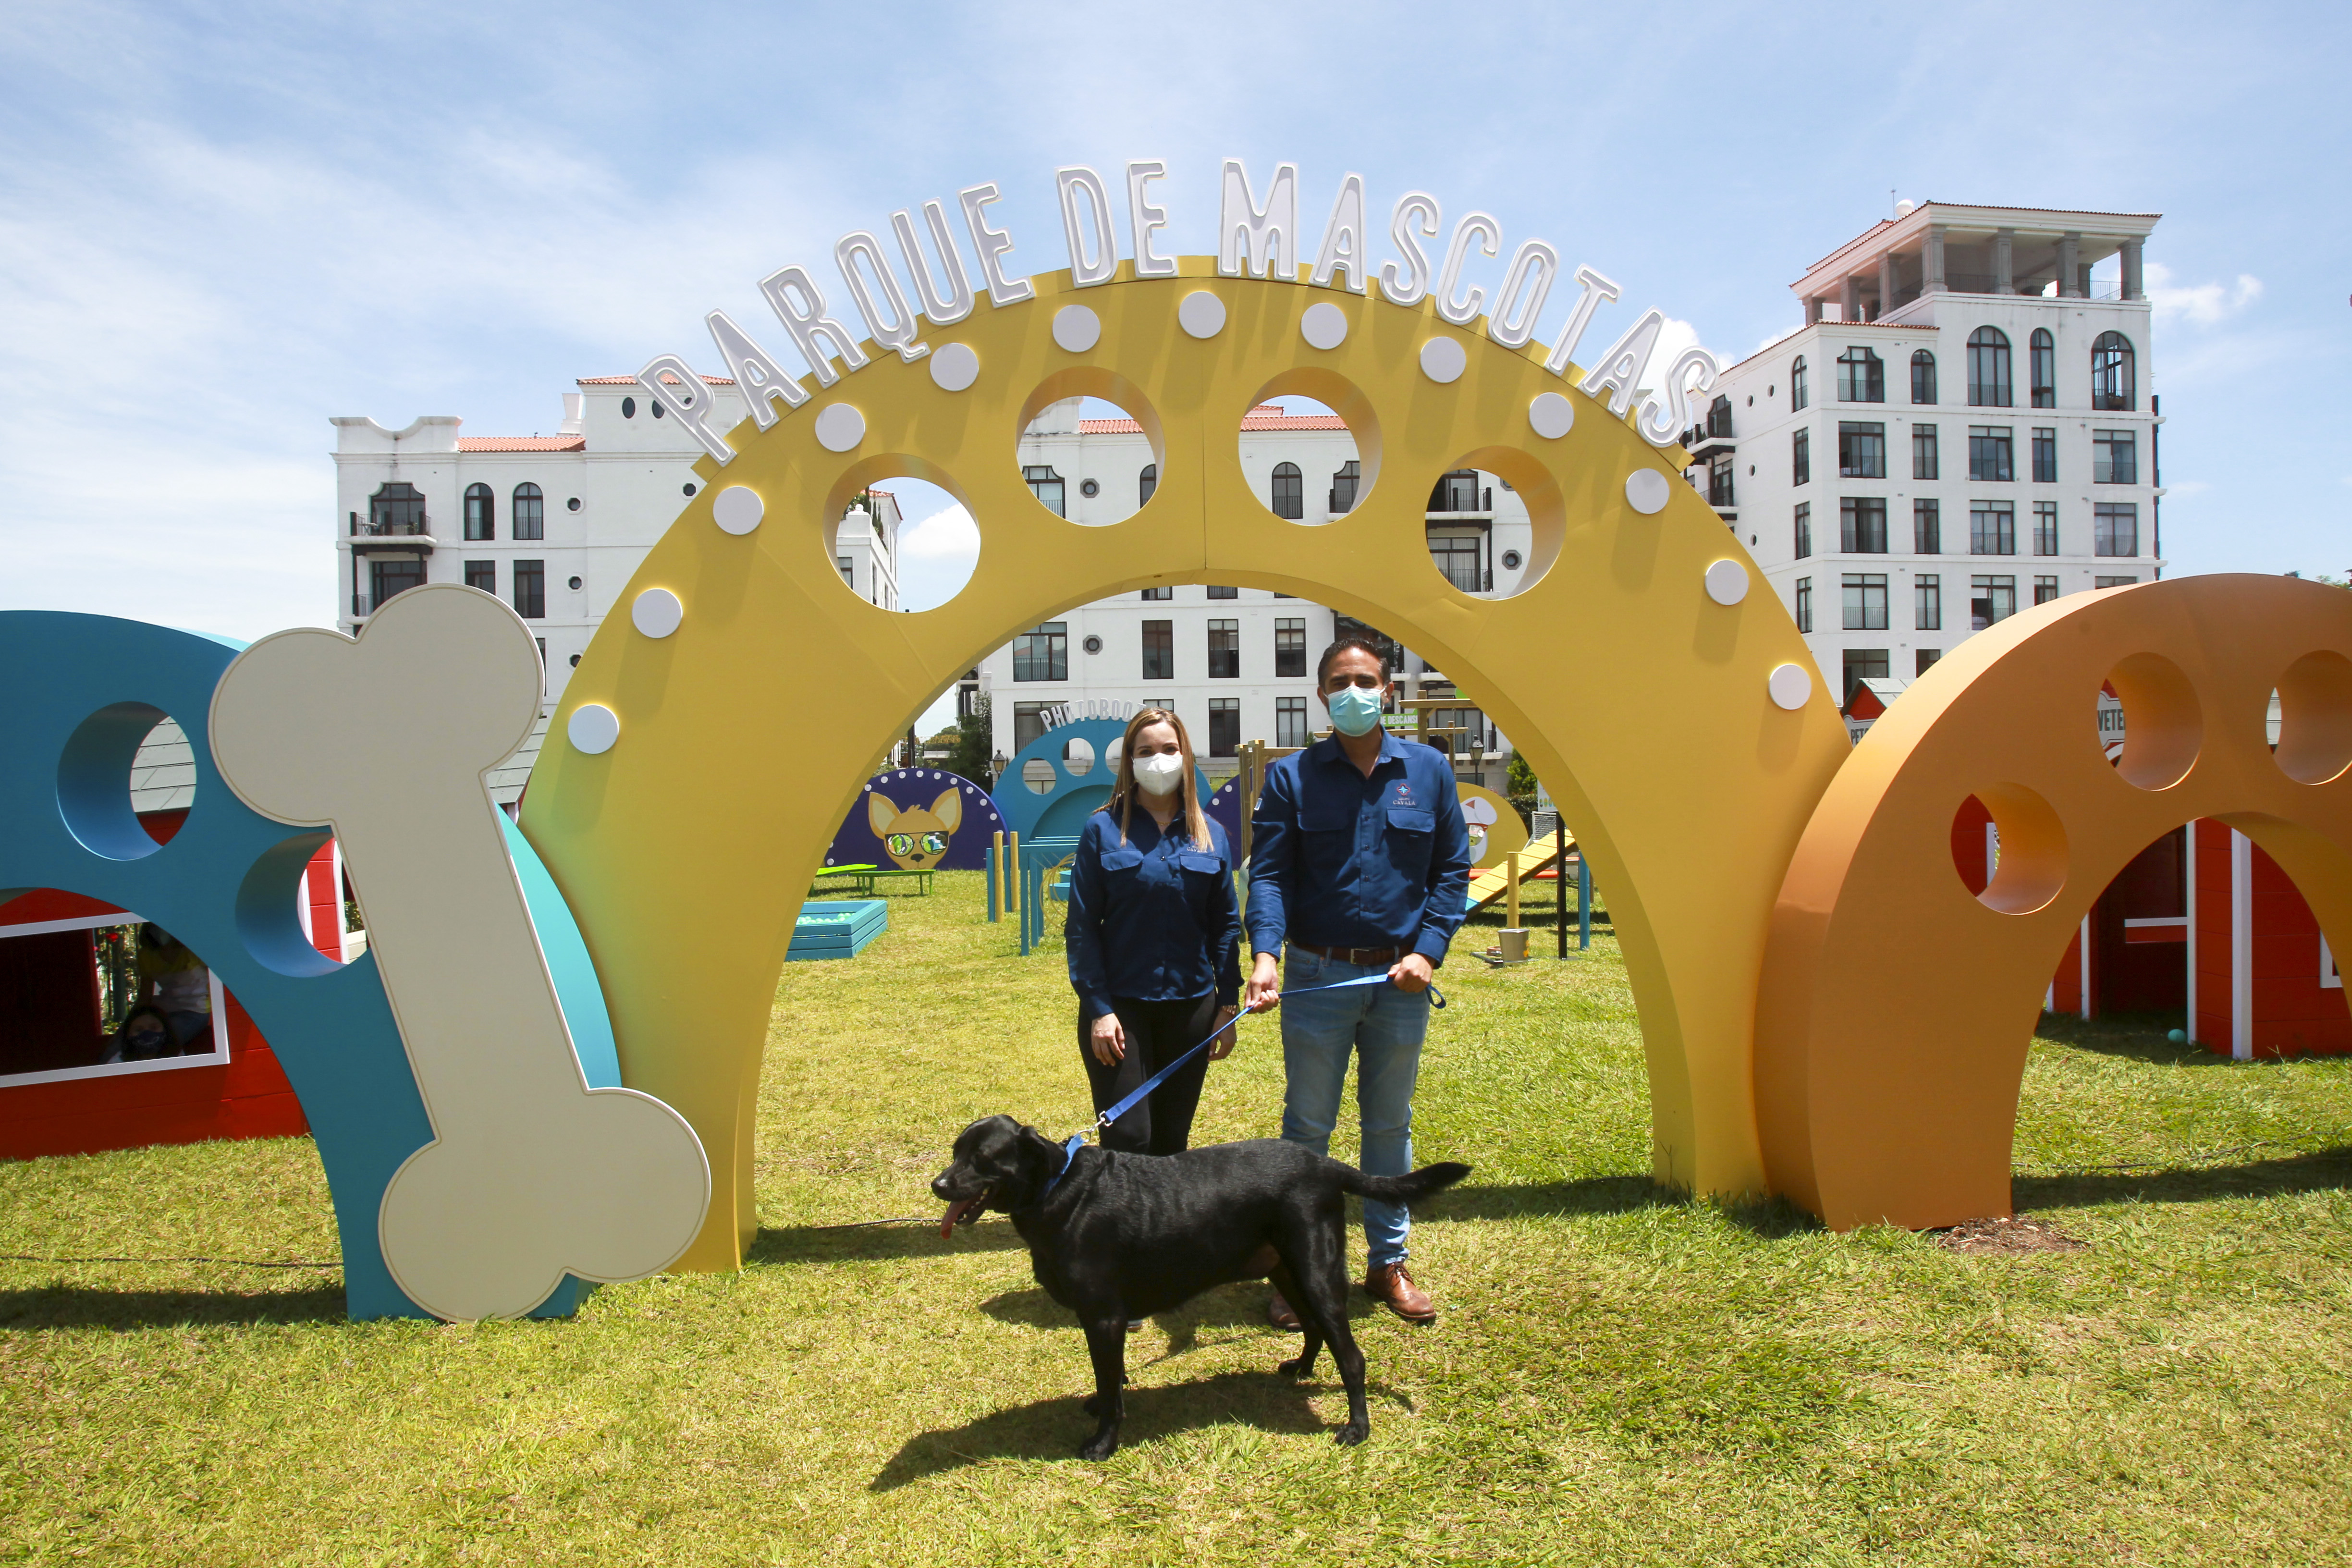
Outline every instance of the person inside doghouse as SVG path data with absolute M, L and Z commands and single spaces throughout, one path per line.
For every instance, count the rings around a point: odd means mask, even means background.
M 214 1048 L 211 1037 L 213 1026 L 209 972 L 199 957 L 160 926 L 150 921 L 142 928 L 138 963 L 142 992 L 168 1019 L 173 1037 L 173 1053 L 208 1055 Z
M 132 1008 L 109 1043 L 107 1054 L 101 1058 L 104 1063 L 147 1060 L 181 1054 L 171 1025 L 163 1010 L 152 1004 L 143 1003 Z

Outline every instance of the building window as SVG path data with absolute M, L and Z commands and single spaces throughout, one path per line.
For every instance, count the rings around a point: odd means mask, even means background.
M 1809 557 L 1811 552 L 1811 503 L 1799 503 L 1794 510 L 1793 528 L 1794 541 L 1793 555 L 1800 559 Z
M 1885 478 L 1885 442 L 1884 423 L 1841 422 L 1839 427 L 1839 461 L 1841 478 Z
M 1047 622 L 1013 638 L 1013 679 L 1017 681 L 1060 681 L 1067 679 L 1067 640 L 1066 622 Z
M 847 556 L 837 556 L 836 561 L 837 568 L 845 585 L 850 586 L 855 592 L 854 558 Z
M 2057 502 L 2053 501 L 2033 502 L 2033 553 L 2038 556 L 2055 556 L 2060 553 Z
M 425 564 L 421 559 L 390 560 L 378 557 L 370 561 L 371 599 L 367 610 L 380 610 L 389 598 L 410 588 L 423 585 L 425 580 Z
M 2101 575 L 2095 577 L 2095 588 L 2103 589 L 2136 584 L 2139 580 L 2136 574 L 2128 575 Z
M 2013 480 L 2013 446 L 2012 426 L 1971 426 L 1969 429 L 1969 480 L 1979 482 L 2005 482 Z
M 397 481 L 385 483 L 369 500 L 369 522 L 364 532 L 373 535 L 423 535 L 427 532 L 424 500 L 420 492 L 411 484 Z M 352 532 L 361 532 L 354 518 Z
M 1857 683 L 1868 679 L 1886 679 L 1890 674 L 1888 650 L 1848 648 L 1843 652 L 1843 682 L 1841 693 L 1841 707 L 1850 702 Z
M 1058 517 L 1066 517 L 1066 485 L 1062 477 L 1049 465 L 1024 465 L 1022 476 L 1038 502 Z
M 1978 575 L 1971 578 L 1970 622 L 1972 630 L 1980 631 L 2016 614 L 2015 577 L 2006 575 Z
M 466 585 L 495 595 L 497 590 L 495 560 L 468 560 L 464 563 L 464 581 Z
M 1940 649 L 1920 648 L 1915 651 L 1915 678 L 1925 674 L 1940 658 Z
M 1432 557 L 1449 584 L 1465 593 L 1480 593 L 1484 585 L 1482 564 L 1484 535 L 1476 533 L 1457 533 L 1441 534 L 1433 532 L 1427 540 Z
M 1427 509 L 1432 513 L 1476 513 L 1486 510 L 1480 503 L 1479 476 L 1475 469 L 1454 470 L 1441 476 L 1432 491 Z
M 1208 585 L 1205 590 L 1206 597 L 1210 600 L 1236 600 L 1238 596 L 1238 587 L 1229 586 Z
M 1885 553 L 1887 550 L 1886 523 L 1886 503 L 1884 498 L 1862 498 L 1849 497 L 1841 499 L 1841 549 L 1847 553 Z
M 1238 699 L 1210 699 L 1209 703 L 1209 754 L 1213 757 L 1237 757 L 1240 741 L 1240 704 Z
M 1170 620 L 1146 620 L 1141 623 L 1141 679 L 1171 680 L 1175 679 L 1173 623 Z
M 1972 502 L 1970 516 L 1970 554 L 1975 555 L 2015 555 L 2013 504 L 2003 502 Z
M 1333 474 L 1328 498 L 1328 510 L 1333 515 L 1340 515 L 1351 510 L 1356 502 L 1360 482 L 1360 461 L 1350 458 Z
M 1735 507 L 1735 458 L 1729 454 L 1718 454 L 1709 462 L 1707 491 L 1709 505 L 1719 508 Z
M 495 539 L 495 511 L 494 492 L 487 484 L 476 483 L 467 489 L 464 498 L 464 539 L 468 542 L 489 541 Z
M 621 411 L 625 419 L 632 419 L 635 416 L 636 409 L 635 399 L 632 396 L 625 396 L 621 404 Z
M 1156 463 L 1146 465 L 1140 471 L 1139 478 L 1139 507 L 1150 501 L 1156 491 L 1158 475 Z
M 1802 485 L 1810 482 L 1810 450 L 1809 429 L 1799 429 L 1792 434 L 1792 485 Z
M 1997 328 L 1986 326 L 1972 331 L 1968 343 L 1968 401 L 1970 406 L 2011 407 L 2011 342 Z
M 2136 408 L 2136 395 L 2133 348 L 2128 340 L 2119 332 L 2111 331 L 2102 334 L 2095 342 L 2092 354 L 2092 405 L 2095 411 L 2128 411 Z
M 1911 401 L 1916 405 L 1934 405 L 1938 401 L 1936 360 L 1932 353 L 1925 349 L 1916 350 L 1911 359 Z
M 1208 678 L 1213 679 L 1239 679 L 1239 621 L 1232 618 L 1212 618 L 1206 622 Z
M 1733 414 L 1731 401 L 1727 395 L 1718 395 L 1711 402 L 1705 427 L 1705 434 L 1711 438 L 1728 439 L 1733 436 Z
M 2060 596 L 2059 579 L 2053 575 L 2038 575 L 2033 580 L 2033 604 L 2037 605 L 2052 602 Z
M 1794 612 L 1798 628 L 1801 634 L 1811 634 L 1813 626 L 1811 583 L 1810 578 L 1801 578 L 1796 581 Z
M 2030 339 L 2030 381 L 2032 407 L 2053 408 L 2056 407 L 2055 387 L 2055 358 L 2054 339 L 2047 329 L 2035 329 Z
M 2137 484 L 2136 432 L 2131 430 L 2095 430 L 2093 434 L 2093 482 L 2096 484 Z
M 2099 503 L 2095 506 L 2094 534 L 2094 554 L 2099 556 L 2130 557 L 2138 555 L 2137 510 L 2136 503 Z
M 1939 463 L 1938 427 L 1932 424 L 1914 425 L 1912 435 L 1912 460 L 1914 479 L 1934 480 L 1940 478 Z
M 515 560 L 511 567 L 511 586 L 513 605 L 518 615 L 527 618 L 544 618 L 544 588 L 545 572 L 544 562 L 538 560 Z
M 544 538 L 544 501 L 541 490 L 536 484 L 526 482 L 517 486 L 512 494 L 510 537 L 517 541 L 537 541 Z
M 1848 347 L 1837 359 L 1838 394 L 1840 401 L 1882 403 L 1885 401 L 1883 363 L 1873 349 L 1860 345 Z
M 1040 701 L 1024 701 L 1014 704 L 1014 724 L 1013 745 L 1017 752 L 1041 738 L 1046 731 L 1045 715 L 1056 704 Z
M 1278 697 L 1276 701 L 1276 730 L 1275 743 L 1277 747 L 1301 748 L 1308 744 L 1307 700 L 1303 697 Z
M 1303 488 L 1302 472 L 1295 463 L 1284 462 L 1276 465 L 1271 478 L 1270 508 L 1277 517 L 1295 521 L 1303 519 Z
M 1887 577 L 1881 574 L 1846 574 L 1842 578 L 1843 629 L 1886 629 L 1888 624 Z
M 1148 602 L 1166 602 L 1172 601 L 1172 587 L 1168 586 L 1150 587 L 1140 591 L 1139 596 L 1140 600 Z
M 1935 574 L 1917 576 L 1915 582 L 1915 630 L 1941 630 L 1940 577 Z
M 1803 356 L 1797 356 L 1791 369 L 1791 411 L 1801 410 L 1809 405 L 1809 377 L 1807 363 Z
M 1914 549 L 1916 553 L 1932 555 L 1940 553 L 1940 505 L 1938 500 L 1924 499 L 1914 501 Z
M 2033 481 L 2039 483 L 2054 483 L 2057 479 L 2056 433 L 2053 427 L 2035 427 L 2032 432 L 2032 461 Z
M 1275 673 L 1277 678 L 1304 677 L 1307 674 L 1306 622 L 1304 618 L 1277 618 L 1275 624 Z

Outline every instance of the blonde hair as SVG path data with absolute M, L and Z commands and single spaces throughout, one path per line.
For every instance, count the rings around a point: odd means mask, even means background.
M 1180 779 L 1181 814 L 1195 847 L 1204 851 L 1213 848 L 1207 820 L 1197 796 L 1195 757 L 1189 735 L 1180 717 L 1169 710 L 1147 706 L 1131 718 L 1123 735 L 1117 779 L 1110 798 L 1097 810 L 1117 815 L 1122 845 L 1127 841 L 1133 804 L 1138 793 L 1133 772 L 1134 746 L 1142 729 L 1162 723 L 1171 726 L 1179 742 L 1183 765 Z

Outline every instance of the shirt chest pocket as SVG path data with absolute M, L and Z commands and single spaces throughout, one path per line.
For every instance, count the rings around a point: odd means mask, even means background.
M 1186 850 L 1177 856 L 1178 862 L 1185 875 L 1188 885 L 1193 885 L 1223 873 L 1225 867 L 1223 858 L 1216 854 L 1194 850 Z
M 1425 872 L 1432 858 L 1435 822 L 1434 813 L 1424 809 L 1392 806 L 1387 810 L 1386 837 L 1392 866 L 1408 877 L 1417 879 Z
M 1101 854 L 1101 866 L 1106 877 L 1115 882 L 1122 882 L 1131 880 L 1142 862 L 1143 853 L 1139 849 L 1130 846 L 1106 848 Z

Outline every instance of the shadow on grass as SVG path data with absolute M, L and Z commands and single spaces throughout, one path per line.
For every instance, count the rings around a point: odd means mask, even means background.
M 2102 1056 L 2165 1067 L 2210 1068 L 2253 1065 L 2234 1063 L 2229 1056 L 2192 1043 L 2174 1043 L 2167 1037 L 2168 1031 L 2181 1025 L 2178 1013 L 2114 1014 L 2091 1022 L 2063 1014 L 2043 1014 L 2033 1033 L 2038 1041 Z
M 1126 1390 L 1120 1445 L 1127 1448 L 1184 1431 L 1229 1423 L 1294 1436 L 1333 1431 L 1312 1409 L 1311 1395 L 1339 1389 L 1327 1353 L 1315 1378 L 1302 1382 L 1273 1372 L 1271 1361 L 1265 1372 L 1224 1373 L 1190 1384 Z M 1081 1407 L 1082 1394 L 1075 1393 L 999 1411 L 956 1428 L 924 1433 L 908 1440 L 868 1485 L 872 1492 L 888 1491 L 937 1474 L 993 1458 L 1076 1460 L 1076 1447 L 1093 1432 L 1095 1422 Z M 1375 1380 L 1367 1386 L 1376 1402 L 1386 1401 L 1389 1393 Z M 1073 1376 L 1087 1377 L 1083 1353 L 1073 1356 Z
M 0 1331 L 84 1327 L 136 1329 L 225 1324 L 299 1323 L 346 1319 L 345 1291 L 339 1283 L 288 1291 L 110 1289 L 65 1285 L 0 1289 Z
M 2352 1147 L 2339 1147 L 2296 1155 L 2226 1165 L 2013 1176 L 2012 1204 L 2019 1212 L 2089 1207 L 2126 1201 L 2173 1203 L 2267 1197 L 2352 1187 Z
M 1261 1279 L 1217 1286 L 1151 1319 L 1170 1338 L 1166 1352 L 1150 1357 L 1145 1365 L 1172 1358 L 1196 1349 L 1201 1329 L 1261 1330 L 1268 1350 L 1277 1360 L 1297 1352 L 1297 1335 L 1272 1329 L 1265 1315 L 1271 1286 Z M 1038 1287 L 1004 1291 L 981 1303 L 981 1310 L 1000 1321 L 1031 1328 L 1078 1330 L 1076 1315 Z M 1352 1323 L 1377 1316 L 1381 1309 L 1351 1283 L 1347 1314 Z

